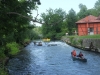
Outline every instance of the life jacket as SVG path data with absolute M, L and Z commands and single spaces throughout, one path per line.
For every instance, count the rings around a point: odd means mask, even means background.
M 72 54 L 74 56 L 76 56 L 76 51 L 73 51 Z

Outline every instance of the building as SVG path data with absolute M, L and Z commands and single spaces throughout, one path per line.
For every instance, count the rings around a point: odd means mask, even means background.
M 78 34 L 79 36 L 88 35 L 100 34 L 100 15 L 99 17 L 95 17 L 95 16 L 90 15 L 76 22 L 78 29 Z

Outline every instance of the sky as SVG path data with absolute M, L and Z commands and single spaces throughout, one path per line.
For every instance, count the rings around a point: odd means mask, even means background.
M 71 8 L 77 13 L 78 13 L 80 9 L 79 8 L 79 4 L 83 3 L 81 4 L 86 5 L 87 8 L 89 9 L 93 8 L 96 2 L 97 1 L 99 0 L 39 0 L 41 1 L 41 5 L 38 6 L 38 12 L 39 16 L 36 18 L 40 18 L 41 13 L 45 13 L 47 9 L 48 10 L 50 8 L 52 8 L 54 11 L 57 7 L 57 9 L 61 8 L 65 11 L 66 11 L 67 14 Z M 35 11 L 33 11 L 33 16 L 34 18 L 37 14 L 37 12 Z M 37 26 L 42 26 L 40 24 L 36 23 Z

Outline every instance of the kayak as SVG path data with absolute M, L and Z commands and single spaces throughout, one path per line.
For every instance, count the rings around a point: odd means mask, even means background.
M 78 60 L 83 62 L 87 62 L 87 59 L 86 58 L 82 58 L 75 56 L 72 55 L 72 51 L 71 54 L 73 61 Z

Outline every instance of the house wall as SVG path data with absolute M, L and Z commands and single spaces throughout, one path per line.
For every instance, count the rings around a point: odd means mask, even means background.
M 82 24 L 78 24 L 78 34 L 79 36 L 88 35 L 88 28 L 93 28 L 94 31 L 92 32 L 95 34 L 100 34 L 100 23 L 90 23 L 88 24 L 84 23 Z
M 94 30 L 94 34 L 100 34 L 100 23 L 90 23 L 88 27 L 92 27 Z
M 87 25 L 85 24 L 78 24 L 78 34 L 79 36 L 86 35 L 87 35 Z
M 100 23 L 95 23 L 94 30 L 95 35 L 96 34 L 100 34 Z

